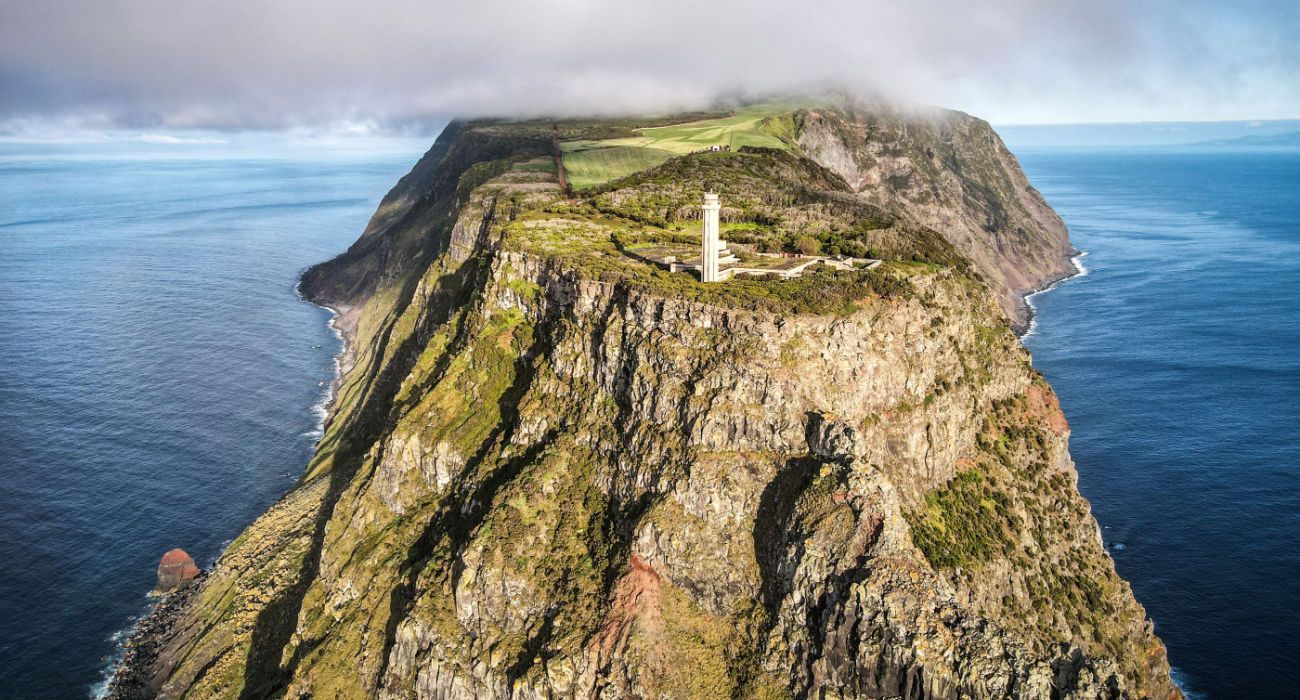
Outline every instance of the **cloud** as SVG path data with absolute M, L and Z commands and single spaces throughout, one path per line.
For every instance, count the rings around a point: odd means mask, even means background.
M 173 134 L 147 133 L 134 138 L 134 140 L 141 143 L 161 145 L 199 145 L 222 144 L 227 142 L 223 139 L 204 137 L 178 136 Z
M 827 85 L 959 108 L 1002 122 L 1300 116 L 1300 50 L 1293 38 L 1300 30 L 1300 10 L 1292 3 L 1129 2 L 1110 0 L 1082 3 L 843 0 L 481 0 L 457 3 L 398 0 L 341 3 L 301 0 L 10 0 L 0 5 L 0 121 L 70 119 L 88 127 L 144 130 L 306 128 L 421 133 L 445 115 L 611 114 L 702 107 L 721 96 L 795 90 Z

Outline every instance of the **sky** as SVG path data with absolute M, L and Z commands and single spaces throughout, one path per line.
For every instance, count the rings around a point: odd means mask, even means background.
M 715 100 L 828 87 L 963 110 L 999 124 L 1300 119 L 1300 1 L 1090 0 L 1086 2 L 883 0 L 413 0 L 3 0 L 0 4 L 0 136 L 60 139 L 61 135 L 127 129 L 141 138 L 209 138 L 226 130 L 285 130 L 303 135 L 432 134 L 451 116 L 510 116 L 643 113 L 710 106 Z

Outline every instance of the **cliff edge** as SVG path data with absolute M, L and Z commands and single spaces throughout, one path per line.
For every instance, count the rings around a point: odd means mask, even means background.
M 299 484 L 244 532 L 181 602 L 163 605 L 113 687 L 115 697 L 651 698 L 1061 698 L 1180 697 L 1152 625 L 1107 556 L 1068 454 L 1069 425 L 1014 333 L 1017 294 L 1062 273 L 1070 249 L 1064 230 L 987 125 L 955 112 L 919 117 L 865 107 L 817 104 L 647 120 L 456 123 L 384 200 L 362 238 L 344 254 L 304 275 L 303 294 L 340 310 L 351 353 L 323 439 Z M 650 263 L 651 253 L 698 240 L 698 199 L 706 186 L 722 195 L 724 235 L 748 255 L 797 249 L 880 259 L 873 269 L 816 270 L 792 280 L 740 279 L 709 285 Z M 558 160 L 578 191 L 572 198 L 559 186 Z
M 1074 252 L 1064 223 L 1028 181 L 1015 158 L 988 123 L 968 115 L 946 110 L 916 108 L 908 112 L 885 104 L 809 111 L 797 141 L 810 157 L 840 175 L 859 196 L 905 214 L 940 233 L 976 265 L 997 292 L 1000 303 L 1018 332 L 1027 328 L 1031 311 L 1023 296 L 1077 272 L 1070 260 Z

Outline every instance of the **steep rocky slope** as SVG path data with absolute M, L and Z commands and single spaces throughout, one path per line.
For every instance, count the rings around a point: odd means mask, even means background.
M 906 213 L 910 218 L 941 233 L 976 264 L 998 290 L 1000 302 L 1018 329 L 1028 324 L 1029 311 L 1022 296 L 1075 272 L 1069 258 L 1074 253 L 1063 222 L 1028 182 L 1017 161 L 986 122 L 955 111 L 918 108 L 906 112 L 880 103 L 806 112 L 797 141 L 809 157 L 843 177 L 861 197 Z
M 795 149 L 689 154 L 568 201 L 550 172 L 523 166 L 548 152 L 550 123 L 455 124 L 385 200 L 365 235 L 347 253 L 304 276 L 304 294 L 341 309 L 353 354 L 317 453 L 298 486 L 245 531 L 183 600 L 162 606 L 115 684 L 118 697 L 389 697 L 393 698 L 1174 697 L 1163 647 L 1105 553 L 1067 453 L 1068 425 L 998 304 L 1004 286 L 906 202 L 870 196 L 828 158 L 809 159 L 815 137 L 805 125 Z M 793 282 L 740 280 L 710 286 L 649 266 L 626 252 L 635 242 L 681 239 L 705 181 L 724 192 L 730 223 L 762 243 L 792 227 L 828 228 L 887 259 L 876 271 L 818 272 Z M 625 128 L 624 124 L 564 122 L 560 133 L 576 139 Z M 830 119 L 824 111 L 796 115 L 805 124 Z M 863 117 L 836 111 L 840 124 Z

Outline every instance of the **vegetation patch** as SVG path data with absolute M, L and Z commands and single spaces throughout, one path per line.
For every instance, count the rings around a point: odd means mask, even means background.
M 700 699 L 732 697 L 733 681 L 729 673 L 727 651 L 732 638 L 732 628 L 729 620 L 708 614 L 695 605 L 685 593 L 673 586 L 665 586 L 661 598 L 663 627 L 663 640 L 650 653 L 658 657 L 663 674 L 656 680 L 663 697 Z
M 794 132 L 792 114 L 801 106 L 791 103 L 767 103 L 747 106 L 726 117 L 710 119 L 665 126 L 637 129 L 638 136 L 614 140 L 614 144 L 643 146 L 661 149 L 679 155 L 708 149 L 714 146 L 727 147 L 733 151 L 746 146 L 782 149 L 792 149 Z
M 556 173 L 555 161 L 553 157 L 549 156 L 544 156 L 513 164 L 512 170 L 518 172 L 529 172 Z
M 583 190 L 652 168 L 674 157 L 717 148 L 733 152 L 746 147 L 786 150 L 794 148 L 795 128 L 792 114 L 798 108 L 795 104 L 772 103 L 747 106 L 730 115 L 662 126 L 649 126 L 632 130 L 631 134 L 602 140 L 584 139 L 568 141 L 562 144 L 566 173 L 569 183 L 577 190 Z
M 913 541 L 935 568 L 947 568 L 974 565 L 1001 554 L 1010 554 L 1015 550 L 1011 534 L 1017 527 L 1017 519 L 1009 512 L 1010 500 L 997 486 L 976 468 L 958 473 L 947 485 L 926 494 L 924 510 L 906 513 Z
M 603 145 L 599 142 L 581 142 L 581 146 L 575 148 L 571 147 L 565 149 L 564 160 L 566 174 L 569 184 L 576 190 L 587 189 L 596 185 L 618 179 L 639 171 L 654 167 L 673 157 L 673 153 L 661 149 L 636 146 L 613 146 Z

